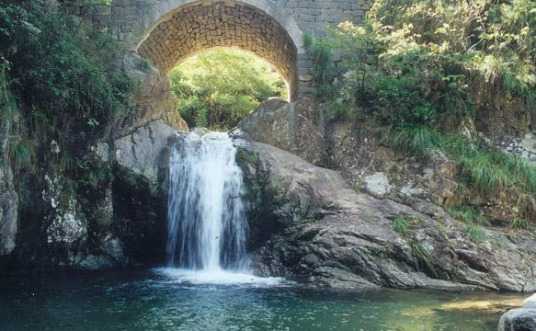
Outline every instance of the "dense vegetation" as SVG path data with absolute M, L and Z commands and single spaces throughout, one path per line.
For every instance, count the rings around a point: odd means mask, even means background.
M 110 137 L 112 131 L 127 115 L 134 85 L 124 72 L 119 61 L 123 57 L 121 48 L 115 39 L 92 29 L 79 17 L 72 16 L 52 2 L 46 1 L 2 1 L 0 11 L 0 167 L 10 167 L 15 173 L 15 183 L 19 196 L 21 217 L 19 236 L 26 236 L 29 254 L 45 253 L 30 246 L 46 243 L 45 232 L 48 226 L 43 220 L 53 221 L 54 213 L 73 209 L 73 200 L 88 202 L 87 209 L 99 194 L 100 186 L 110 180 L 111 170 L 90 152 L 97 143 Z M 57 195 L 52 207 L 45 200 L 46 189 Z
M 251 54 L 239 51 L 221 49 L 202 53 L 185 61 L 170 72 L 169 76 L 172 90 L 178 98 L 178 110 L 190 127 L 201 127 L 229 129 L 235 126 L 239 121 L 250 113 L 263 101 L 271 97 L 278 97 L 286 99 L 287 95 L 286 85 L 277 72 L 270 67 L 267 63 Z
M 440 150 L 460 163 L 460 191 L 470 189 L 487 198 L 507 189 L 515 191 L 520 201 L 533 202 L 536 191 L 536 167 L 490 146 L 473 131 L 459 135 L 461 125 L 471 128 L 477 119 L 476 110 L 492 112 L 494 103 L 487 109 L 477 108 L 482 100 L 511 99 L 516 98 L 522 100 L 523 106 L 532 111 L 533 127 L 536 110 L 536 1 L 528 0 L 498 1 L 494 0 L 460 1 L 430 0 L 377 0 L 368 15 L 365 25 L 361 27 L 342 22 L 327 38 L 315 40 L 307 35 L 305 44 L 315 63 L 313 74 L 320 96 L 332 102 L 331 119 L 344 118 L 359 121 L 372 121 L 379 129 L 384 143 L 422 158 L 427 158 L 432 150 Z M 524 218 L 536 219 L 527 207 Z M 336 66 L 333 53 L 341 59 Z M 515 224 L 525 224 L 517 219 Z
M 8 141 L 1 158 L 16 169 L 28 171 L 37 164 L 48 168 L 52 171 L 70 171 L 83 166 L 83 161 L 77 151 L 82 152 L 88 144 L 106 136 L 117 120 L 125 115 L 133 85 L 117 63 L 121 49 L 116 40 L 86 27 L 84 22 L 40 1 L 9 1 L 0 10 L 0 99 L 2 136 Z

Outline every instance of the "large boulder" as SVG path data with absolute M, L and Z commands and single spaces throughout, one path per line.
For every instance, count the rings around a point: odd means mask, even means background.
M 113 190 L 115 233 L 125 246 L 125 254 L 131 259 L 131 263 L 156 264 L 162 262 L 165 256 L 166 234 L 167 225 L 166 216 L 168 189 L 169 159 L 169 148 L 176 136 L 176 130 L 165 124 L 161 119 L 141 127 L 129 134 L 116 140 L 114 144 L 115 166 Z
M 261 142 L 272 145 L 301 157 L 316 165 L 322 165 L 327 163 L 327 148 L 325 142 L 324 123 L 323 113 L 319 111 L 318 100 L 311 97 L 305 97 L 292 104 L 279 99 L 271 99 L 264 102 L 254 112 L 239 123 L 238 127 L 252 139 Z
M 177 130 L 188 130 L 188 125 L 182 118 L 177 111 L 177 101 L 174 95 L 169 89 L 169 82 L 168 78 L 161 74 L 158 69 L 153 66 L 146 60 L 140 57 L 135 53 L 129 53 L 124 60 L 124 68 L 127 74 L 133 79 L 138 82 L 132 102 L 132 107 L 135 109 L 133 117 L 127 119 L 118 130 L 119 134 L 125 134 L 133 128 L 139 127 L 155 121 L 160 120 Z
M 381 286 L 402 288 L 481 289 L 524 291 L 536 290 L 534 247 L 534 239 L 525 238 L 529 242 L 515 244 L 498 232 L 489 231 L 485 234 L 489 239 L 478 245 L 473 243 L 466 232 L 458 227 L 441 208 L 420 207 L 434 217 L 422 213 L 417 209 L 385 198 L 379 199 L 352 189 L 338 172 L 315 166 L 299 157 L 270 145 L 236 138 L 236 142 L 240 147 L 238 159 L 244 171 L 252 208 L 250 223 L 253 239 L 250 245 L 257 270 L 263 275 L 297 277 L 325 286 L 361 289 Z
M 520 309 L 513 309 L 503 314 L 499 322 L 498 331 L 536 331 L 536 309 L 526 309 L 522 308 Z

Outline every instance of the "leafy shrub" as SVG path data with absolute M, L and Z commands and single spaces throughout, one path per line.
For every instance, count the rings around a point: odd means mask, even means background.
M 0 56 L 6 61 L 9 68 L 9 88 L 16 97 L 21 113 L 29 130 L 46 143 L 53 139 L 59 142 L 60 146 L 70 146 L 86 142 L 90 134 L 103 134 L 113 125 L 115 120 L 125 114 L 133 86 L 117 61 L 120 57 L 121 48 L 116 40 L 111 37 L 87 28 L 70 16 L 60 12 L 50 11 L 40 2 L 27 2 L 23 5 L 11 4 L 0 10 Z
M 336 80 L 344 81 L 342 90 L 329 94 L 328 99 L 343 98 L 347 103 L 356 105 L 376 119 L 380 124 L 397 129 L 425 126 L 434 127 L 448 119 L 455 122 L 460 116 L 471 116 L 473 107 L 469 85 L 479 85 L 485 91 L 497 91 L 502 89 L 507 93 L 525 96 L 528 104 L 536 99 L 536 69 L 533 64 L 536 60 L 536 35 L 530 32 L 536 28 L 536 4 L 532 1 L 499 2 L 488 0 L 460 3 L 456 1 L 426 0 L 380 0 L 375 2 L 367 16 L 365 25 L 360 27 L 348 22 L 341 23 L 331 34 L 330 38 L 314 40 L 309 35 L 305 41 L 305 45 L 314 62 L 312 73 L 320 90 L 333 88 Z M 342 59 L 334 67 L 331 54 L 335 54 Z
M 122 69 L 123 50 L 118 41 L 109 35 L 101 33 L 85 25 L 83 21 L 68 14 L 61 5 L 53 9 L 42 1 L 4 1 L 0 13 L 0 139 L 7 139 L 6 147 L 1 156 L 4 162 L 9 162 L 24 185 L 40 186 L 41 175 L 33 177 L 38 171 L 62 178 L 63 194 L 74 194 L 79 185 L 95 185 L 109 178 L 110 169 L 97 169 L 99 165 L 90 166 L 85 159 L 89 146 L 99 140 L 109 138 L 113 129 L 130 113 L 129 103 L 135 86 Z M 20 191 L 21 197 L 26 195 L 23 187 Z

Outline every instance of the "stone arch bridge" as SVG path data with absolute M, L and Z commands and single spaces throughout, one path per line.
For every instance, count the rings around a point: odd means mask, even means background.
M 252 52 L 271 63 L 280 73 L 288 85 L 291 99 L 296 99 L 300 93 L 306 93 L 311 90 L 309 71 L 311 63 L 303 47 L 303 35 L 307 33 L 314 35 L 324 35 L 327 26 L 333 26 L 344 21 L 361 22 L 373 0 L 113 0 L 111 6 L 98 8 L 92 15 L 93 23 L 112 33 L 125 43 L 130 50 L 151 61 L 164 75 L 177 64 L 200 51 L 216 47 L 235 47 Z

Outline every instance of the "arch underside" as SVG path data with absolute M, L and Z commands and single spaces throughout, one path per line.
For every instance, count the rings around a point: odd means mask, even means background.
M 289 86 L 289 94 L 292 101 L 297 95 L 298 84 L 297 63 L 297 48 L 286 30 L 276 21 L 266 13 L 252 6 L 242 3 L 227 1 L 212 1 L 186 5 L 177 9 L 169 18 L 156 26 L 138 48 L 138 53 L 151 61 L 161 72 L 165 74 L 183 60 L 201 51 L 216 47 L 236 47 L 253 53 L 271 63 L 278 71 Z

